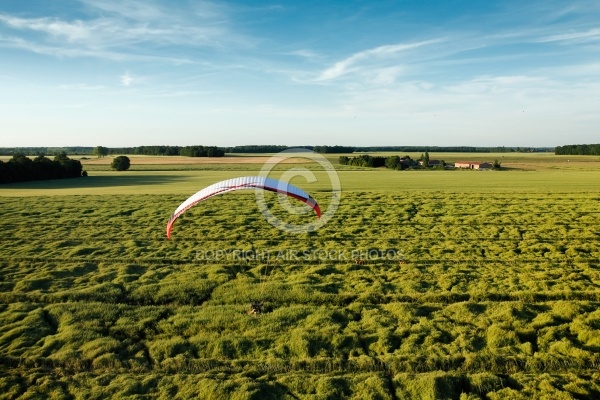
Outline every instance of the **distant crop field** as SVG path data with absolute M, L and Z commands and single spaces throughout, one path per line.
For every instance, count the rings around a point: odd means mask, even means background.
M 600 169 L 556 170 L 546 169 L 534 171 L 472 171 L 468 170 L 444 171 L 395 171 L 383 169 L 354 168 L 337 170 L 343 192 L 394 192 L 412 194 L 426 192 L 439 192 L 450 193 L 459 201 L 460 193 L 572 193 L 595 192 L 599 190 Z M 242 176 L 259 174 L 261 166 L 251 167 L 239 165 L 231 169 L 201 170 L 138 170 L 121 172 L 104 170 L 100 171 L 91 171 L 87 178 L 54 180 L 2 185 L 0 189 L 0 196 L 98 195 L 113 194 L 169 194 L 190 195 L 203 187 L 221 180 Z M 323 182 L 327 182 L 325 173 L 315 168 L 314 172 L 317 182 L 309 183 L 302 177 L 296 177 L 293 183 L 312 191 L 327 191 L 332 188 Z M 275 168 L 270 176 L 278 178 L 287 168 L 280 165 Z M 307 166 L 306 164 L 291 164 L 292 168 L 299 168 Z
M 600 171 L 593 169 L 553 169 L 550 162 L 534 171 L 427 171 L 341 170 L 342 200 L 334 218 L 319 231 L 297 235 L 283 232 L 268 224 L 259 212 L 252 192 L 221 195 L 192 208 L 176 222 L 170 242 L 164 234 L 169 215 L 186 197 L 206 185 L 230 177 L 255 174 L 258 170 L 95 171 L 88 178 L 10 185 L 0 188 L 0 214 L 4 227 L 0 236 L 0 387 L 2 397 L 104 398 L 109 397 L 171 398 L 408 399 L 594 399 L 600 397 Z M 297 181 L 326 207 L 330 188 L 320 182 L 314 185 Z M 275 215 L 285 215 L 275 194 L 266 197 Z M 265 312 L 249 316 L 250 303 L 261 300 Z M 313 216 L 286 216 L 296 223 Z
M 132 160 L 132 164 L 145 165 L 157 165 L 162 164 L 166 165 L 209 164 L 264 164 L 274 157 L 276 161 L 286 163 L 296 163 L 302 160 L 292 158 L 281 161 L 275 156 L 258 155 L 254 156 L 245 155 L 241 156 L 209 157 L 195 157 L 173 156 L 141 156 L 131 155 L 127 156 Z M 114 156 L 110 156 L 98 158 L 93 156 L 91 157 L 80 158 L 83 165 L 110 165 Z
M 504 167 L 512 170 L 529 171 L 549 171 L 564 170 L 573 171 L 580 170 L 587 171 L 600 169 L 600 156 L 579 156 L 555 155 L 551 153 L 440 153 L 430 152 L 430 160 L 442 160 L 448 163 L 453 163 L 459 161 L 469 161 L 492 162 L 497 159 Z M 252 154 L 232 153 L 225 156 L 216 158 L 198 157 L 127 155 L 131 160 L 131 171 L 213 171 L 217 170 L 244 171 L 260 170 L 265 163 L 276 154 Z M 70 155 L 70 157 L 81 161 L 85 170 L 94 172 L 99 171 L 110 171 L 110 164 L 116 155 L 100 158 L 93 156 Z M 366 154 L 381 156 L 409 156 L 414 159 L 419 159 L 423 153 L 377 152 L 344 154 L 350 157 Z M 338 169 L 355 171 L 361 168 L 356 167 L 339 165 L 338 160 L 341 154 L 323 154 Z M 307 165 L 305 160 L 300 157 L 293 157 L 283 161 L 275 159 L 278 163 Z M 0 156 L 0 160 L 5 162 L 10 160 L 11 156 Z M 280 166 L 275 169 L 282 169 L 286 166 Z

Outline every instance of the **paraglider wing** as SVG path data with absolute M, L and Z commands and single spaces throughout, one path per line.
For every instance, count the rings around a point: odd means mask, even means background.
M 197 204 L 213 196 L 237 190 L 246 189 L 261 189 L 283 194 L 297 199 L 309 205 L 316 213 L 319 219 L 321 216 L 321 211 L 317 202 L 306 192 L 288 183 L 269 178 L 257 176 L 249 176 L 245 177 L 235 178 L 222 181 L 209 186 L 203 189 L 191 196 L 180 205 L 171 216 L 167 224 L 167 237 L 171 239 L 171 231 L 175 220 L 187 210 Z

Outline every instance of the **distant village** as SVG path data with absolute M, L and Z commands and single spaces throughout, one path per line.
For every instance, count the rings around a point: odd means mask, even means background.
M 429 168 L 438 170 L 442 169 L 449 170 L 458 169 L 485 170 L 500 169 L 500 164 L 497 160 L 492 163 L 488 162 L 470 161 L 460 161 L 453 163 L 447 163 L 443 160 L 429 159 L 428 153 L 424 153 L 418 160 L 413 159 L 409 156 L 399 157 L 401 156 L 392 156 L 386 157 L 380 156 L 360 155 L 355 157 L 339 156 L 339 164 L 344 165 L 363 167 L 370 167 L 374 168 L 385 167 L 389 169 L 401 170 L 414 169 L 424 169 Z
M 430 167 L 443 167 L 446 169 L 462 168 L 467 169 L 482 170 L 486 170 L 494 168 L 494 164 L 487 162 L 463 161 L 452 163 L 445 163 L 439 160 L 429 160 L 428 165 Z M 419 161 L 419 165 L 423 166 L 424 162 L 423 161 Z

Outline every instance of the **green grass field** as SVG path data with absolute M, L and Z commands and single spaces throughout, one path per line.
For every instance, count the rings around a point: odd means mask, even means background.
M 383 169 L 374 169 L 338 170 L 343 192 L 379 192 L 414 193 L 429 192 L 462 193 L 569 193 L 596 192 L 600 185 L 600 167 L 595 169 L 557 170 L 546 169 L 530 171 L 394 171 Z M 125 173 L 113 171 L 92 171 L 87 178 L 71 180 L 43 181 L 4 185 L 0 190 L 0 197 L 9 196 L 23 197 L 27 196 L 132 194 L 178 194 L 184 196 L 220 180 L 247 175 L 256 175 L 261 169 L 195 171 L 193 170 L 162 171 L 130 171 Z M 314 171 L 318 181 L 310 186 L 312 191 L 326 191 L 330 188 L 325 172 Z M 307 185 L 300 177 L 292 182 L 298 185 Z M 283 171 L 276 169 L 271 176 L 278 178 Z
M 600 169 L 597 157 L 562 159 L 532 153 L 504 163 L 507 171 L 394 171 L 345 168 L 339 172 L 343 192 L 340 206 L 332 220 L 318 231 L 299 235 L 282 232 L 268 224 L 259 212 L 252 192 L 217 196 L 188 211 L 176 222 L 171 242 L 165 238 L 165 225 L 171 213 L 187 196 L 209 184 L 231 177 L 255 174 L 261 167 L 251 163 L 214 165 L 207 169 L 160 165 L 119 173 L 100 168 L 81 179 L 17 184 L 0 187 L 0 213 L 5 227 L 0 235 L 0 398 L 77 398 L 338 399 L 600 399 Z M 330 194 L 322 173 L 317 172 L 318 184 L 295 181 L 326 207 Z M 266 197 L 275 214 L 298 224 L 314 216 L 285 214 L 274 195 Z M 255 316 L 246 314 L 255 299 L 264 302 L 264 313 Z

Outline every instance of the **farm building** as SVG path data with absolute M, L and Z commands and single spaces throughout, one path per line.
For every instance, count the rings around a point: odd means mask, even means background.
M 429 160 L 428 166 L 432 167 L 435 166 L 443 166 L 442 161 L 438 160 Z M 418 160 L 418 164 L 422 166 L 423 165 L 423 161 L 420 160 L 419 162 Z
M 454 164 L 455 168 L 477 169 L 491 169 L 492 167 L 492 163 L 482 162 L 461 161 Z

